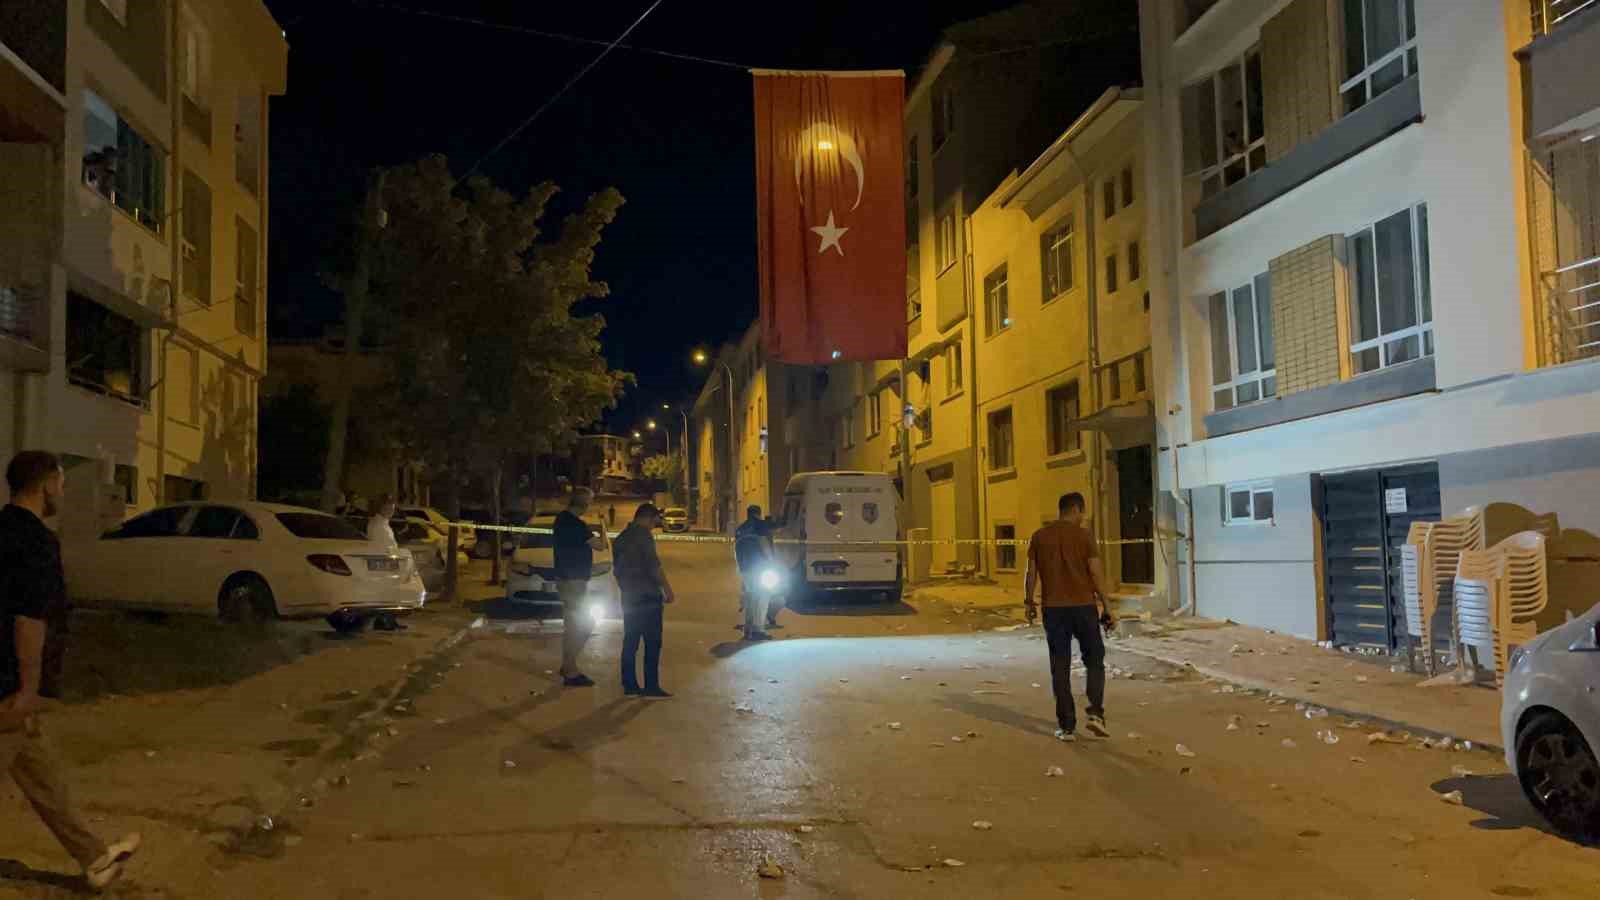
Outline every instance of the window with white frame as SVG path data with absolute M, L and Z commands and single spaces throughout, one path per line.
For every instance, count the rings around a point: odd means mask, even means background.
M 1344 80 L 1340 87 L 1346 113 L 1354 111 L 1418 71 L 1416 14 L 1414 0 L 1343 0 L 1345 60 Z
M 986 320 L 988 334 L 992 336 L 1009 328 L 1012 322 L 1009 313 L 1008 278 L 1007 266 L 1002 264 L 985 277 L 984 285 Z
M 866 434 L 868 438 L 874 437 L 881 433 L 882 427 L 882 391 L 874 391 L 866 394 Z
M 1223 489 L 1223 524 L 1228 525 L 1271 525 L 1274 519 L 1274 496 L 1272 484 L 1269 480 L 1225 485 Z
M 1246 284 L 1228 291 L 1214 294 L 1209 298 L 1210 331 L 1213 375 L 1213 409 L 1222 410 L 1276 396 L 1276 381 L 1270 276 L 1263 272 Z
M 939 219 L 936 252 L 936 258 L 938 270 L 941 274 L 956 263 L 958 254 L 956 220 L 955 214 L 953 210 L 945 212 Z
M 1359 374 L 1434 354 L 1428 263 L 1428 227 L 1425 203 L 1390 216 L 1370 227 L 1347 237 L 1352 360 L 1354 372 Z
M 1202 80 L 1184 88 L 1182 99 L 1184 168 L 1187 177 L 1199 183 L 1199 196 L 1203 201 L 1266 165 L 1261 53 L 1260 47 L 1255 47 Z
M 1011 407 L 1006 407 L 989 414 L 987 418 L 988 428 L 988 468 L 993 471 L 1009 470 L 1015 467 L 1013 429 L 1013 415 Z
M 1068 218 L 1041 235 L 1041 246 L 1043 301 L 1047 303 L 1072 289 L 1074 285 L 1073 264 L 1074 231 L 1072 218 Z

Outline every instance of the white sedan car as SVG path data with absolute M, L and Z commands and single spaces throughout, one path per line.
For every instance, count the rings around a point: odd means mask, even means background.
M 518 542 L 510 563 L 507 581 L 507 595 L 511 602 L 559 606 L 554 570 L 553 515 L 539 515 L 529 520 L 527 527 L 541 529 L 536 533 L 517 533 Z M 603 524 L 597 520 L 586 521 L 597 547 L 594 551 L 592 574 L 587 593 L 592 602 L 590 614 L 598 618 L 615 615 L 620 603 L 620 594 L 612 573 L 611 545 Z
M 1595 749 L 1600 746 L 1600 681 L 1600 604 L 1585 614 L 1540 635 L 1513 651 L 1502 694 L 1501 729 L 1507 764 L 1515 772 L 1528 799 L 1556 830 L 1570 838 L 1587 842 L 1600 840 L 1600 768 Z
M 397 510 L 396 517 L 402 519 L 421 519 L 439 536 L 447 541 L 449 527 L 451 520 L 440 511 L 432 507 L 401 507 Z M 471 554 L 476 544 L 476 532 L 472 527 L 464 525 L 458 527 L 458 549 Z
M 253 502 L 195 502 L 161 507 L 136 517 L 92 541 L 65 547 L 69 593 L 75 598 L 95 604 L 160 611 L 217 615 L 227 621 L 325 617 L 339 631 L 359 630 L 374 614 L 419 609 L 426 595 L 409 551 L 390 552 L 379 548 L 343 519 L 305 508 Z

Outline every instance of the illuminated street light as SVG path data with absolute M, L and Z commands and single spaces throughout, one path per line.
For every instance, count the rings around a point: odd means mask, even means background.
M 648 430 L 653 431 L 657 429 L 657 423 L 652 419 L 647 421 L 646 426 Z
M 642 433 L 636 430 L 632 432 L 632 437 L 636 440 L 642 440 Z
M 707 363 L 709 359 L 707 352 L 702 349 L 696 349 L 692 355 L 693 362 L 697 365 L 703 365 Z

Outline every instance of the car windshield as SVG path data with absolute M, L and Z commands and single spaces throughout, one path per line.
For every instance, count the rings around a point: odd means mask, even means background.
M 294 536 L 303 539 L 325 539 L 361 541 L 366 539 L 365 535 L 352 524 L 335 516 L 312 512 L 284 512 L 275 515 L 279 522 Z
M 681 517 L 686 515 L 686 510 L 679 508 L 670 508 L 664 511 L 664 516 Z

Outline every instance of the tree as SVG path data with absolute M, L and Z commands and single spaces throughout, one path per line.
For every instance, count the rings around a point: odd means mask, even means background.
M 669 452 L 648 457 L 643 462 L 641 468 L 645 476 L 665 484 L 677 503 L 685 503 L 687 499 L 683 495 L 683 458 L 680 452 Z
M 263 397 L 260 404 L 258 432 L 271 438 L 260 443 L 258 465 L 258 495 L 265 500 L 302 502 L 319 490 L 322 481 L 324 460 L 327 452 L 329 407 L 319 399 L 314 385 L 294 383 L 278 394 Z
M 520 201 L 480 177 L 458 186 L 442 156 L 389 170 L 383 185 L 387 222 L 377 243 L 369 301 L 381 332 L 388 377 L 381 399 L 392 438 L 412 455 L 446 472 L 482 472 L 493 485 L 494 516 L 500 518 L 501 471 L 515 454 L 550 452 L 614 404 L 631 375 L 610 369 L 601 351 L 602 316 L 573 314 L 576 303 L 607 296 L 607 285 L 592 278 L 591 269 L 604 227 L 613 221 L 624 200 L 613 188 L 598 193 L 565 219 L 554 239 L 541 240 L 540 223 L 558 190 L 548 182 L 536 186 Z

